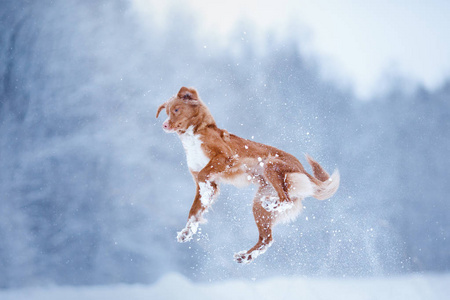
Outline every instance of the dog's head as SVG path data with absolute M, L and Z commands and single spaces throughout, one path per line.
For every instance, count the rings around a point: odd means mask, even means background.
M 197 92 L 194 88 L 190 88 L 182 87 L 177 94 L 161 105 L 158 110 L 156 115 L 157 119 L 161 111 L 165 108 L 168 117 L 163 124 L 163 129 L 167 132 L 174 132 L 181 133 L 186 131 L 191 126 L 199 126 L 203 124 L 211 123 L 215 124 L 213 119 L 207 108 L 200 99 Z

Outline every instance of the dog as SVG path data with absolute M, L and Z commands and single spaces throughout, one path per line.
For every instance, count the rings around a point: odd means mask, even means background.
M 331 176 L 314 160 L 306 153 L 306 158 L 313 171 L 313 175 L 307 173 L 299 160 L 292 155 L 276 148 L 239 137 L 217 127 L 216 123 L 208 108 L 200 98 L 197 91 L 193 88 L 182 87 L 177 94 L 158 107 L 156 119 L 164 108 L 168 116 L 162 126 L 165 132 L 178 134 L 186 153 L 187 164 L 194 180 L 196 185 L 196 194 L 188 216 L 187 224 L 177 235 L 178 242 L 185 242 L 190 241 L 197 230 L 199 223 L 205 222 L 204 215 L 212 205 L 219 192 L 219 183 L 228 183 L 239 187 L 254 183 L 259 188 L 253 201 L 253 214 L 259 233 L 258 242 L 249 250 L 236 253 L 233 258 L 239 263 L 247 264 L 266 251 L 273 243 L 273 226 L 280 222 L 288 222 L 296 218 L 302 207 L 302 199 L 311 196 L 319 200 L 324 200 L 333 196 L 339 187 L 340 175 L 336 169 Z

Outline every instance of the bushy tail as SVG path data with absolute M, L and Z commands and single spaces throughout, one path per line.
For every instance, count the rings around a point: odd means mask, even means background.
M 313 170 L 314 178 L 313 182 L 316 187 L 314 192 L 313 197 L 319 200 L 324 200 L 328 199 L 334 195 L 339 188 L 340 180 L 340 175 L 338 170 L 336 169 L 331 176 L 322 168 L 322 166 L 313 159 L 307 154 L 305 154 L 306 158 L 308 162 L 311 166 Z

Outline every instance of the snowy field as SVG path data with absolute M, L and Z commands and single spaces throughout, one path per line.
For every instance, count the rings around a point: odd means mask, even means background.
M 258 281 L 239 281 L 235 280 L 215 283 L 194 283 L 179 274 L 168 274 L 153 285 L 122 285 L 79 287 L 62 287 L 32 288 L 0 291 L 0 300 L 19 300 L 23 299 L 44 300 L 84 300 L 105 299 L 112 300 L 153 299 L 194 299 L 199 300 L 208 299 L 231 299 L 235 300 L 242 299 L 330 299 L 337 300 L 341 299 L 350 300 L 403 299 L 412 300 L 421 299 L 425 300 L 442 299 L 449 299 L 450 291 L 450 274 L 442 275 L 412 275 L 388 278 L 370 279 L 318 279 L 296 278 L 275 278 Z

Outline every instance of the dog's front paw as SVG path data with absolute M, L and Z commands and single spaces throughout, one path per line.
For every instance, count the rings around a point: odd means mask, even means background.
M 184 228 L 184 229 L 177 233 L 177 241 L 180 243 L 187 242 L 191 240 L 192 240 L 192 238 L 193 234 L 189 228 Z
M 199 223 L 193 222 L 189 222 L 184 229 L 177 233 L 177 241 L 180 243 L 188 242 L 188 241 L 192 240 L 193 235 L 197 232 L 198 224 Z
M 292 201 L 280 201 L 278 197 L 263 197 L 261 200 L 261 204 L 264 209 L 269 212 L 283 212 L 283 211 L 291 209 L 294 205 Z

